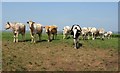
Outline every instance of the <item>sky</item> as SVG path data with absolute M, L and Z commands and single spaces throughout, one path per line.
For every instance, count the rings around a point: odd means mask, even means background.
M 90 27 L 103 28 L 107 31 L 118 31 L 118 3 L 116 2 L 3 2 L 2 5 L 2 29 L 4 30 L 5 23 L 8 21 L 13 22 L 19 22 L 24 23 L 27 27 L 27 31 L 28 29 L 28 24 L 26 22 L 29 20 L 31 20 L 37 23 L 39 23 L 43 25 L 43 26 L 48 25 L 53 25 L 53 24 L 58 26 L 58 30 L 62 30 L 64 26 L 72 26 L 74 24 L 78 24 L 82 27 Z
M 2 0 L 2 2 L 116 2 L 120 1 L 120 0 Z
M 2 24 L 1 26 L 2 22 L 2 3 L 0 1 L 0 17 L 1 15 L 0 20 L 0 31 L 2 28 Z

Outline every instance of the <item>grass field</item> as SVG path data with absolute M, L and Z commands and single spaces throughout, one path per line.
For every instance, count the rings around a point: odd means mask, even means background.
M 3 59 L 3 70 L 8 71 L 30 71 L 91 71 L 117 71 L 118 69 L 118 39 L 115 34 L 114 36 L 116 36 L 111 39 L 106 39 L 103 41 L 99 39 L 93 40 L 80 40 L 81 46 L 79 49 L 74 49 L 73 43 L 73 39 L 72 38 L 63 40 L 61 34 L 58 34 L 57 39 L 52 41 L 53 42 L 47 42 L 47 36 L 46 34 L 42 35 L 42 41 L 35 43 L 35 44 L 30 42 L 30 35 L 28 32 L 26 35 L 26 42 L 23 42 L 13 43 L 13 36 L 11 32 L 3 32 L 2 35 L 2 53 Z M 21 40 L 21 35 L 19 39 Z

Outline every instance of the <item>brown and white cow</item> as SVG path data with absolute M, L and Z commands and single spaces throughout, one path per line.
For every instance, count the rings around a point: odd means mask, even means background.
M 30 33 L 31 37 L 31 42 L 34 42 L 34 44 L 37 40 L 37 33 L 39 37 L 39 41 L 41 41 L 41 37 L 43 29 L 43 26 L 40 24 L 38 24 L 32 21 L 28 21 L 27 23 L 29 24 Z
M 14 35 L 14 39 L 13 42 L 18 42 L 18 35 L 21 34 L 24 41 L 25 39 L 25 30 L 26 26 L 22 23 L 15 22 L 11 23 L 13 22 L 7 22 L 5 26 L 6 31 L 8 29 L 12 29 Z
M 46 32 L 48 35 L 48 42 L 49 42 L 53 39 L 55 39 L 57 35 L 57 26 L 53 25 L 49 26 L 46 26 L 44 27 Z M 53 35 L 52 39 L 51 39 L 51 35 Z

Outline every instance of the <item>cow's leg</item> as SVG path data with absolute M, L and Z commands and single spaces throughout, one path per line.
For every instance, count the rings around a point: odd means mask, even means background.
M 77 41 L 78 40 L 74 39 L 74 48 L 77 49 Z
M 13 42 L 16 42 L 16 35 L 14 33 L 14 38 Z
M 53 41 L 55 37 L 55 34 L 53 34 L 52 39 Z
M 22 40 L 25 41 L 25 34 L 21 34 L 22 36 Z
M 95 38 L 95 36 L 92 32 L 92 40 L 96 39 Z
M 20 34 L 16 33 L 16 42 L 18 42 L 18 35 Z
M 82 35 L 84 41 L 85 38 L 85 37 L 86 36 Z
M 68 38 L 68 34 L 67 33 L 65 38 Z
M 85 38 L 86 41 L 88 39 L 88 35 L 86 33 Z
M 63 34 L 63 39 L 67 38 L 66 37 L 66 34 Z
M 51 35 L 49 34 L 48 34 L 48 41 L 49 43 L 51 39 Z
M 31 42 L 34 42 L 34 35 L 31 35 Z
M 64 34 L 63 34 L 63 38 L 64 40 L 66 35 Z
M 109 40 L 110 36 L 110 35 L 108 35 L 107 37 Z
M 41 41 L 41 34 L 42 33 L 38 34 L 39 38 L 39 41 Z
M 55 40 L 57 38 L 57 34 L 55 34 Z
M 87 34 L 87 38 L 89 41 L 90 37 L 90 36 L 91 35 Z
M 36 43 L 37 39 L 37 34 L 35 32 L 34 37 L 34 41 L 32 42 Z
M 112 39 L 112 35 L 110 35 L 110 39 Z
M 101 34 L 102 40 L 104 40 L 104 34 Z

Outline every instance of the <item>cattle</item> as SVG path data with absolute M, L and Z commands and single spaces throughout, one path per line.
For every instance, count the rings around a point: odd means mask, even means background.
M 96 34 L 98 34 L 98 32 L 96 28 L 94 27 L 88 27 L 88 31 L 89 35 L 92 35 L 92 39 L 93 41 L 96 37 Z
M 23 41 L 25 41 L 25 30 L 26 26 L 22 23 L 16 22 L 7 22 L 5 26 L 6 31 L 8 29 L 12 29 L 14 37 L 13 43 L 14 42 L 18 42 L 18 37 L 20 33 L 22 36 Z
M 52 25 L 50 26 L 46 26 L 44 27 L 46 32 L 48 35 L 48 42 L 50 42 L 50 41 L 55 39 L 57 35 L 57 26 L 56 25 Z M 52 39 L 51 40 L 51 35 L 53 35 Z
M 90 39 L 89 38 L 88 36 L 89 32 L 87 27 L 83 27 L 82 29 L 81 27 L 82 31 L 81 34 L 84 40 L 86 39 Z
M 104 40 L 104 36 L 105 30 L 103 28 L 99 28 L 98 31 L 97 37 L 98 36 L 103 40 Z
M 104 34 L 105 38 L 106 36 L 108 40 L 109 39 L 112 37 L 112 31 L 107 31 L 109 32 L 105 32 Z
M 79 39 L 79 37 L 81 34 L 82 29 L 81 28 L 78 24 L 74 24 L 71 29 L 71 35 L 73 36 L 74 42 L 74 48 L 77 49 L 78 49 Z
M 41 39 L 43 28 L 42 24 L 36 23 L 32 21 L 28 21 L 27 24 L 29 24 L 30 33 L 31 37 L 31 42 L 32 42 L 36 43 L 37 41 L 37 33 L 39 37 L 39 41 L 41 41 Z
M 67 26 L 66 25 L 63 29 L 63 39 L 68 38 L 68 34 L 69 35 L 71 31 L 71 27 Z

